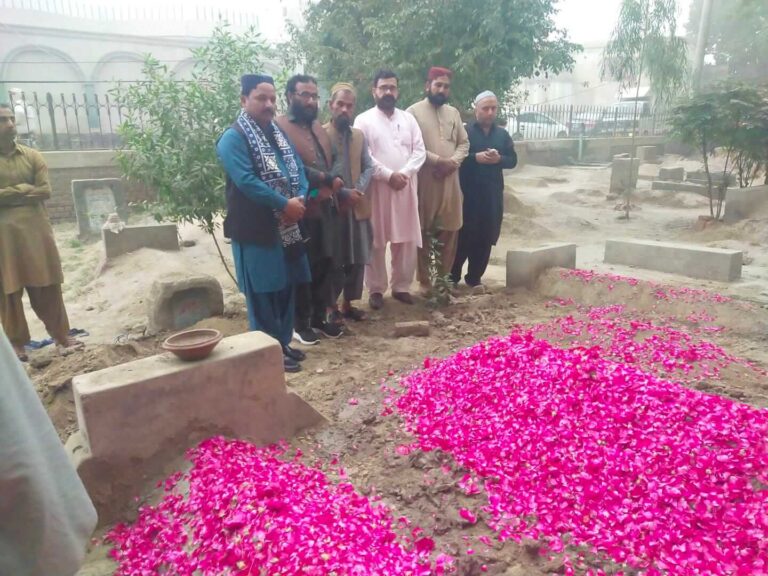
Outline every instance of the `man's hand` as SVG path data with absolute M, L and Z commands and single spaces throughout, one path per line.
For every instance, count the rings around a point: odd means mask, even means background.
M 479 164 L 483 164 L 490 165 L 500 163 L 501 157 L 497 150 L 493 149 L 490 149 L 485 151 L 477 153 L 475 156 L 476 160 Z
M 356 189 L 351 189 L 349 192 L 349 200 L 352 205 L 355 206 L 361 201 L 364 196 L 363 193 Z
M 448 158 L 439 158 L 437 162 L 433 171 L 434 176 L 441 179 L 449 176 L 455 172 L 458 169 L 459 165 L 455 160 Z
M 339 191 L 344 185 L 344 181 L 338 176 L 333 179 L 332 186 L 332 191 L 335 193 Z
M 326 186 L 320 186 L 318 189 L 318 199 L 322 201 L 328 200 L 332 197 L 335 192 L 333 188 Z
M 305 206 L 300 198 L 290 198 L 283 210 L 283 222 L 287 224 L 292 224 L 297 222 L 304 216 Z
M 389 185 L 394 189 L 400 191 L 408 185 L 408 177 L 401 173 L 396 172 L 391 175 L 389 181 Z

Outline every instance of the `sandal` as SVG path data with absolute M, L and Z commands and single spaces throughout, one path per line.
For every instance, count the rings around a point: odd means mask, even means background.
M 346 310 L 342 314 L 344 318 L 351 319 L 355 321 L 363 321 L 367 319 L 367 316 L 364 311 L 358 308 L 352 306 Z

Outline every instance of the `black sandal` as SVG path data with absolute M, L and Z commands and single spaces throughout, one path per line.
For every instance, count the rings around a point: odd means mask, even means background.
M 364 311 L 358 308 L 354 307 L 350 307 L 349 309 L 345 310 L 342 314 L 344 318 L 351 319 L 355 321 L 363 321 L 367 319 L 367 316 Z

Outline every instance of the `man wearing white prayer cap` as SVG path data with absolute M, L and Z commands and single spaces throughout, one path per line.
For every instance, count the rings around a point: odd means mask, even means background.
M 468 286 L 482 288 L 482 277 L 486 270 L 492 249 L 499 237 L 503 215 L 503 170 L 514 168 L 517 163 L 517 157 L 512 140 L 508 132 L 495 124 L 499 101 L 493 92 L 486 90 L 477 95 L 474 101 L 475 120 L 468 124 L 467 129 L 470 145 L 469 154 L 462 164 L 460 170 L 460 182 L 463 195 L 463 226 L 459 234 L 457 252 L 451 272 L 451 279 L 455 285 L 461 280 L 464 264 L 468 262 L 468 269 L 464 279 Z

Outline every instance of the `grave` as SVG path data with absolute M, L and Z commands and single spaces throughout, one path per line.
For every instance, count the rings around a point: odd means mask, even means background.
M 727 190 L 726 194 L 724 214 L 723 218 L 724 222 L 729 224 L 737 222 L 744 219 L 755 219 L 768 217 L 768 185 L 763 185 L 744 188 L 731 188 Z
M 703 196 L 708 197 L 708 186 L 694 183 L 687 182 L 665 181 L 657 180 L 652 182 L 651 187 L 652 190 L 675 192 L 692 192 Z M 716 188 L 713 192 L 714 196 L 717 197 L 717 191 Z
M 161 224 L 130 226 L 123 226 L 115 231 L 111 230 L 106 223 L 101 232 L 105 250 L 106 259 L 110 260 L 127 253 L 143 248 L 148 248 L 166 251 L 179 251 L 179 247 L 177 226 L 173 224 Z
M 612 162 L 610 186 L 610 194 L 624 194 L 627 190 L 636 188 L 639 174 L 639 159 L 624 158 L 616 156 Z
M 660 168 L 658 175 L 658 180 L 665 181 L 681 182 L 685 180 L 686 174 L 684 167 L 672 167 L 670 168 Z
M 149 329 L 153 331 L 168 330 L 180 330 L 193 325 L 203 319 L 213 316 L 219 316 L 223 314 L 224 305 L 221 285 L 214 277 L 202 274 L 191 276 L 180 274 L 170 274 L 155 281 L 152 286 L 148 300 Z
M 657 150 L 656 146 L 639 146 L 637 149 L 637 155 L 639 159 L 640 163 L 655 163 L 658 161 L 657 154 Z
M 127 221 L 128 217 L 128 209 L 124 194 L 122 181 L 117 178 L 105 178 L 103 179 L 71 180 L 71 187 L 80 238 L 85 239 L 89 237 L 100 235 L 103 227 L 111 213 L 118 213 L 122 220 Z
M 115 520 L 152 479 L 165 472 L 165 467 L 203 439 L 219 434 L 263 444 L 289 439 L 302 429 L 325 421 L 314 408 L 285 386 L 282 351 L 278 342 L 261 332 L 249 332 L 223 339 L 208 358 L 194 362 L 184 362 L 167 353 L 77 376 L 72 380 L 79 431 L 68 440 L 67 447 L 82 479 L 98 511 L 101 525 Z
M 506 288 L 513 288 L 523 286 L 531 288 L 541 273 L 546 269 L 556 267 L 575 269 L 576 259 L 576 244 L 554 243 L 535 248 L 511 250 L 507 252 L 506 269 Z
M 736 177 L 732 172 L 725 175 L 720 171 L 714 171 L 710 173 L 713 185 L 716 186 L 724 181 L 728 183 L 728 186 L 736 186 Z M 687 172 L 687 181 L 698 184 L 707 185 L 708 181 L 706 171 L 702 170 L 695 171 Z
M 734 281 L 741 277 L 743 255 L 742 251 L 708 248 L 697 245 L 637 240 L 606 240 L 604 261 L 607 263 L 631 266 L 671 273 L 696 278 L 726 282 Z

